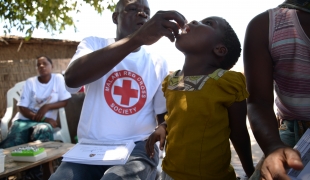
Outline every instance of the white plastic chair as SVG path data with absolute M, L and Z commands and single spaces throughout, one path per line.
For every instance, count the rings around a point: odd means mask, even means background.
M 3 140 L 7 137 L 9 128 L 8 126 L 10 121 L 13 117 L 14 99 L 19 102 L 22 90 L 25 83 L 25 81 L 20 82 L 16 83 L 14 87 L 8 90 L 7 95 L 7 107 L 6 112 L 4 116 L 1 120 L 1 130 L 2 140 Z M 67 122 L 66 116 L 64 108 L 60 108 L 59 111 L 59 115 L 61 127 L 54 128 L 54 132 L 53 137 L 54 135 L 54 140 L 59 140 L 65 143 L 71 143 L 71 140 L 68 127 Z

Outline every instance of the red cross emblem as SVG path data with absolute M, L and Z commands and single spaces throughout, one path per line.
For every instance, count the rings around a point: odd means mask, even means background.
M 123 85 L 122 87 L 118 86 L 115 86 L 114 89 L 114 94 L 116 95 L 120 95 L 121 97 L 121 104 L 125 105 L 129 105 L 130 98 L 138 98 L 138 90 L 134 89 L 131 89 L 131 81 L 129 80 L 123 80 Z
M 133 72 L 124 70 L 123 71 L 113 72 L 108 78 L 105 83 L 104 88 L 104 95 L 107 103 L 112 110 L 117 113 L 123 115 L 131 115 L 137 113 L 144 105 L 146 101 L 147 97 L 147 92 L 146 87 L 142 78 L 137 74 Z

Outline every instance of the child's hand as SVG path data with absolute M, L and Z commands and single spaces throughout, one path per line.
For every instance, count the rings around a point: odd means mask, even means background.
M 159 125 L 155 130 L 149 137 L 146 143 L 146 151 L 150 158 L 153 158 L 154 154 L 154 144 L 158 141 L 160 141 L 160 150 L 163 150 L 165 144 L 166 134 L 166 127 L 167 127 L 166 123 L 163 123 Z

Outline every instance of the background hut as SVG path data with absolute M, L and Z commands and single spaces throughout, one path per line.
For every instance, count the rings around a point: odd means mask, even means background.
M 42 55 L 47 56 L 53 60 L 53 73 L 62 73 L 66 68 L 71 59 L 75 52 L 79 43 L 78 41 L 70 41 L 66 40 L 50 39 L 32 38 L 26 42 L 23 37 L 11 36 L 0 36 L 0 118 L 3 117 L 6 110 L 6 94 L 9 89 L 14 86 L 15 83 L 26 80 L 29 77 L 37 75 L 37 72 L 35 67 L 36 63 L 36 57 Z

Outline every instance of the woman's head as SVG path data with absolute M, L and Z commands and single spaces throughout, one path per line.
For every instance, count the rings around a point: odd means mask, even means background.
M 49 58 L 45 56 L 39 56 L 37 59 L 36 67 L 38 72 L 41 75 L 39 76 L 50 75 L 52 73 L 53 63 L 52 65 L 52 60 Z

